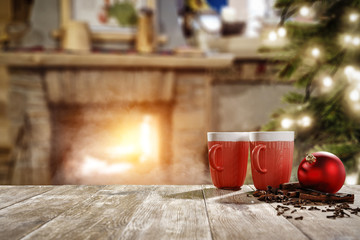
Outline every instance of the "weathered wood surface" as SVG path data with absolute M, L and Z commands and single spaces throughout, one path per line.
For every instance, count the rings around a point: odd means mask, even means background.
M 7 207 L 0 210 L 0 235 L 2 239 L 17 239 L 25 236 L 36 229 L 57 217 L 64 212 L 83 203 L 84 200 L 92 197 L 94 193 L 98 191 L 101 187 L 93 186 L 59 186 L 43 194 L 32 197 Z
M 121 233 L 129 223 L 133 214 L 137 211 L 141 204 L 148 196 L 152 192 L 155 187 L 149 186 L 144 186 L 140 187 L 134 186 L 122 186 L 114 187 L 110 186 L 104 188 L 91 198 L 88 198 L 78 206 L 62 213 L 52 221 L 45 224 L 30 234 L 26 236 L 26 239 L 46 239 L 69 239 L 73 238 L 78 239 L 89 238 L 93 239 L 112 238 L 118 238 Z
M 329 208 L 329 204 L 324 204 L 319 205 L 315 205 L 319 210 L 315 210 L 309 211 L 308 209 L 312 206 L 305 206 L 306 209 L 295 208 L 290 205 L 286 206 L 291 209 L 283 214 L 285 216 L 293 216 L 287 220 L 301 231 L 306 236 L 311 239 L 360 239 L 360 216 L 349 214 L 351 213 L 347 212 L 350 216 L 350 217 L 331 219 L 333 218 L 327 218 L 327 216 L 333 215 L 333 212 L 321 212 Z M 343 188 L 339 190 L 339 192 L 346 193 L 351 193 L 355 194 L 355 200 L 354 204 L 349 204 L 352 208 L 360 206 L 360 190 L 359 186 L 343 186 Z M 279 205 L 283 205 L 275 202 L 276 203 L 268 203 L 275 209 Z M 303 216 L 303 220 L 295 220 L 295 218 Z M 294 210 L 297 210 L 292 214 L 290 213 Z M 331 208 L 335 208 L 334 204 Z M 282 215 L 281 218 L 286 219 Z M 252 185 L 251 188 L 255 189 Z
M 286 219 L 282 216 L 277 216 L 276 205 L 262 202 L 248 194 L 253 191 L 253 186 L 243 186 L 240 191 L 220 190 L 208 185 L 172 186 L 109 185 L 111 186 L 0 186 L 0 239 L 154 239 L 359 239 L 360 231 L 360 216 L 353 215 L 349 218 L 333 219 L 325 218 L 332 213 L 327 212 L 302 210 L 293 214 L 303 215 L 303 220 Z M 340 191 L 355 194 L 355 202 L 350 207 L 360 207 L 360 186 L 344 186 Z
M 325 210 L 330 207 L 327 203 L 323 205 L 316 205 L 320 210 L 315 210 L 309 211 L 309 206 L 306 206 L 306 209 L 302 209 L 290 207 L 290 212 L 294 209 L 298 211 L 293 214 L 287 213 L 284 215 L 290 215 L 294 217 L 288 220 L 302 232 L 311 239 L 360 239 L 360 216 L 349 214 L 351 213 L 347 212 L 350 216 L 348 219 L 348 217 L 332 219 L 333 218 L 327 218 L 327 216 L 333 215 L 333 212 L 322 212 L 321 210 Z M 360 190 L 359 186 L 344 186 L 339 192 L 347 193 L 351 193 L 355 194 L 355 199 L 354 204 L 349 204 L 352 208 L 360 206 Z M 300 221 L 293 218 L 303 216 L 303 220 Z M 274 207 L 280 204 L 276 203 L 270 204 Z
M 284 218 L 276 215 L 277 213 L 270 205 L 257 200 L 256 198 L 247 196 L 247 192 L 254 191 L 248 186 L 243 186 L 240 191 L 219 190 L 209 186 L 204 188 L 206 201 L 210 224 L 214 240 L 215 239 L 298 239 L 307 239 L 307 237 L 300 232 L 297 228 Z
M 53 189 L 53 187 L 47 186 L 19 186 L 15 187 L 9 186 L 2 186 L 0 189 L 0 209 L 2 209 L 9 206 L 19 202 L 24 201 L 24 200 L 41 194 L 47 191 L 49 191 Z

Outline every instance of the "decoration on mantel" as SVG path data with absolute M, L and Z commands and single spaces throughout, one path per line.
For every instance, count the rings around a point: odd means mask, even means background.
M 206 52 L 209 51 L 208 40 L 219 35 L 221 31 L 222 24 L 221 19 L 218 13 L 211 9 L 206 0 L 187 0 L 184 7 L 183 12 L 183 22 L 182 26 L 184 35 L 187 39 L 187 43 L 191 46 L 197 47 Z
M 153 10 L 148 7 L 144 7 L 139 11 L 138 16 L 138 22 L 136 38 L 136 50 L 141 53 L 149 53 L 153 52 L 156 46 L 155 35 L 156 37 L 154 26 L 154 20 L 153 16 L 154 14 Z
M 0 17 L 0 49 L 10 47 L 8 46 L 15 47 L 21 45 L 21 42 L 26 33 L 31 29 L 30 18 L 31 14 L 31 10 L 33 6 L 34 1 L 30 0 L 20 0 L 16 1 L 6 0 L 1 0 Z
M 247 24 L 243 21 L 239 21 L 237 18 L 238 14 L 235 8 L 227 6 L 228 7 L 224 7 L 221 9 L 222 27 L 221 32 L 223 37 L 224 36 L 230 36 L 239 35 L 243 33 Z
M 88 52 L 91 50 L 91 46 L 90 31 L 87 23 L 86 22 L 74 21 L 69 21 L 63 28 L 62 30 L 63 34 L 61 38 L 61 41 L 62 49 L 70 51 L 81 52 Z
M 289 44 L 279 49 L 272 48 L 268 46 L 267 50 L 278 54 L 281 59 L 287 62 L 279 73 L 281 79 L 294 81 L 294 86 L 300 88 L 303 92 L 297 91 L 286 94 L 283 99 L 289 106 L 278 110 L 272 115 L 272 120 L 262 128 L 266 130 L 295 130 L 297 134 L 296 147 L 299 153 L 323 151 L 332 152 L 342 160 L 347 168 L 352 168 L 357 165 L 360 152 L 360 66 L 358 65 L 360 57 L 360 41 L 359 34 L 360 30 L 359 17 L 360 2 L 355 0 L 343 1 L 311 1 L 301 1 L 279 0 L 274 4 L 281 12 L 281 19 L 278 29 L 284 29 L 284 35 L 289 40 Z M 279 32 L 274 31 L 268 38 L 276 43 L 279 41 Z
M 98 17 L 100 22 L 104 23 L 108 22 L 110 18 L 114 18 L 120 26 L 128 26 L 133 27 L 136 25 L 137 21 L 137 14 L 132 2 L 128 0 L 121 2 L 117 1 L 111 4 L 110 5 L 110 1 L 106 0 L 104 2 L 103 11 L 99 13 Z

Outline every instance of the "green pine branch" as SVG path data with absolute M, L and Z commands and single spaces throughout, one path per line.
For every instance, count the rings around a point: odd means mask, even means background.
M 331 1 L 319 0 L 276 0 L 275 7 L 281 11 L 281 20 L 279 24 L 286 28 L 290 44 L 282 49 L 282 55 L 286 56 L 284 65 L 278 74 L 280 80 L 286 81 L 290 80 L 294 82 L 294 86 L 303 90 L 303 93 L 295 92 L 290 92 L 284 95 L 282 100 L 288 104 L 288 108 L 278 109 L 273 113 L 269 122 L 261 128 L 265 130 L 282 130 L 281 121 L 285 116 L 293 118 L 295 122 L 305 114 L 311 116 L 313 120 L 311 127 L 305 129 L 295 124 L 293 128 L 297 133 L 297 143 L 301 151 L 322 150 L 332 152 L 337 155 L 350 166 L 360 154 L 360 113 L 357 115 L 351 112 L 347 98 L 349 91 L 352 87 L 344 76 L 343 69 L 346 65 L 360 66 L 360 47 L 345 47 L 341 41 L 344 34 L 359 35 L 360 31 L 360 20 L 356 23 L 350 23 L 348 19 L 350 11 L 357 11 L 360 15 L 360 0 L 335 0 Z M 299 22 L 294 20 L 300 8 L 306 5 L 316 12 L 316 21 L 310 22 Z M 319 77 L 325 74 L 332 77 L 334 82 L 331 90 L 326 93 L 319 92 Z M 313 59 L 307 50 L 314 46 L 321 48 L 321 55 L 319 59 Z

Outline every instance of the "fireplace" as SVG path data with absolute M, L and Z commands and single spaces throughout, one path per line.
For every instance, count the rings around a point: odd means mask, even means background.
M 51 156 L 51 171 L 54 183 L 59 184 L 112 184 L 124 182 L 130 182 L 134 184 L 145 184 L 159 182 L 171 182 L 169 176 L 163 174 L 154 180 L 153 176 L 154 172 L 160 173 L 171 165 L 171 157 L 169 153 L 171 138 L 171 122 L 172 104 L 159 103 L 151 104 L 136 104 L 132 106 L 118 105 L 113 106 L 109 105 L 80 107 L 57 105 L 50 108 L 53 132 Z
M 185 69 L 176 69 L 169 67 L 156 68 L 106 67 L 60 67 L 48 66 L 29 69 L 14 67 L 10 68 L 10 92 L 11 100 L 9 104 L 13 141 L 25 144 L 16 145 L 15 167 L 12 184 L 203 184 L 210 183 L 207 161 L 206 133 L 209 125 L 211 75 L 201 68 Z

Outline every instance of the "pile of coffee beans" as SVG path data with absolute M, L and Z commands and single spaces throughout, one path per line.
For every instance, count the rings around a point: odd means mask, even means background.
M 307 189 L 302 189 L 298 182 L 294 183 L 281 184 L 279 189 L 275 189 L 268 185 L 267 191 L 261 190 L 254 191 L 252 195 L 261 201 L 269 203 L 281 203 L 276 206 L 277 214 L 278 216 L 282 216 L 288 219 L 303 220 L 304 216 L 298 216 L 300 212 L 298 210 L 318 211 L 332 213 L 332 215 L 328 215 L 325 217 L 332 219 L 350 217 L 351 214 L 356 215 L 360 212 L 360 208 L 351 208 L 348 203 L 353 203 L 354 199 L 354 194 L 327 194 Z M 294 213 L 297 217 L 293 217 Z

